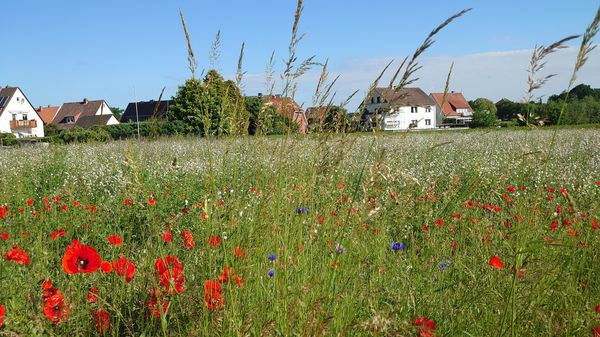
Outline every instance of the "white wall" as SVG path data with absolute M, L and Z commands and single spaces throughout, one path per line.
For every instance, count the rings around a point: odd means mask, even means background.
M 0 117 L 0 132 L 12 133 L 19 138 L 24 137 L 44 137 L 44 129 L 43 122 L 31 104 L 27 100 L 19 88 L 15 93 L 12 97 L 5 108 Z M 36 120 L 37 126 L 34 128 L 22 128 L 10 129 L 10 121 L 13 120 L 13 116 L 14 114 L 17 120 L 23 120 L 23 115 L 27 115 L 27 120 Z
M 396 106 L 389 109 L 380 127 L 384 130 L 405 130 L 409 128 L 412 121 L 416 121 L 416 125 L 415 129 L 432 129 L 436 128 L 436 114 L 435 106 L 428 106 L 430 111 L 428 113 L 426 107 L 416 106 L 416 112 L 411 112 L 414 107 L 408 106 Z M 428 120 L 429 125 L 426 124 Z

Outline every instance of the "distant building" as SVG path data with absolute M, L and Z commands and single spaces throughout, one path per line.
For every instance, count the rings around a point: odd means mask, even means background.
M 371 127 L 377 125 L 383 130 L 387 130 L 430 129 L 436 128 L 436 124 L 435 101 L 419 88 L 404 88 L 400 89 L 390 88 L 375 88 L 367 99 L 366 106 L 363 107 L 364 113 L 361 122 Z
M 173 100 L 161 101 L 156 101 L 152 100 L 148 101 L 135 102 L 129 103 L 126 109 L 120 119 L 120 123 L 128 123 L 140 121 L 140 122 L 148 120 L 154 117 L 161 119 L 167 119 L 168 113 L 170 112 L 170 108 L 173 104 Z
M 60 106 L 53 106 L 41 107 L 41 106 L 36 109 L 35 109 L 42 119 L 45 126 L 46 125 L 51 124 L 60 108 Z
M 84 98 L 82 101 L 78 102 L 65 103 L 61 106 L 53 120 L 52 124 L 57 125 L 58 129 L 69 129 L 75 127 L 87 128 L 98 125 L 107 125 L 118 124 L 119 122 L 114 116 L 107 103 L 103 100 L 96 100 L 90 101 Z
M 0 132 L 5 133 L 13 133 L 17 138 L 30 137 L 44 137 L 44 125 L 43 121 L 21 89 L 17 87 L 8 87 L 0 88 Z
M 306 133 L 307 127 L 307 120 L 304 112 L 300 106 L 295 101 L 288 97 L 283 97 L 280 95 L 270 95 L 264 96 L 260 94 L 258 96 L 263 98 L 263 101 L 266 106 L 273 106 L 278 114 L 289 118 L 299 126 L 299 130 L 298 132 L 303 134 Z
M 467 126 L 472 122 L 473 114 L 473 110 L 465 98 L 462 93 L 451 92 L 446 94 L 445 102 L 444 99 L 444 93 L 432 93 L 431 96 L 436 104 L 436 113 L 438 121 L 438 126 Z

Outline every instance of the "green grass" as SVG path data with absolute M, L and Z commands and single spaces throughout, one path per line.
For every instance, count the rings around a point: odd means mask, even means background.
M 109 335 L 179 336 L 314 335 L 417 335 L 420 329 L 412 325 L 416 317 L 426 317 L 436 322 L 436 336 L 588 336 L 600 320 L 593 308 L 600 303 L 599 230 L 592 230 L 592 220 L 600 221 L 600 133 L 593 129 L 558 130 L 556 145 L 550 154 L 544 152 L 552 137 L 553 130 L 414 133 L 212 139 L 165 139 L 149 142 L 130 141 L 0 150 L 0 204 L 8 206 L 8 215 L 0 221 L 0 233 L 8 232 L 9 240 L 0 240 L 0 253 L 4 255 L 16 244 L 31 256 L 29 267 L 0 258 L 0 301 L 7 309 L 0 335 L 92 335 L 97 333 L 90 311 L 102 308 L 111 313 Z M 62 270 L 61 259 L 73 238 L 96 248 L 104 260 L 113 261 L 124 254 L 138 269 L 130 284 L 113 272 L 69 275 Z M 175 254 L 183 264 L 186 289 L 180 294 L 166 296 L 171 310 L 161 319 L 147 315 L 148 290 L 160 288 L 153 268 L 156 258 Z M 43 315 L 41 280 L 50 279 L 71 307 L 66 320 L 54 326 Z M 218 278 L 225 266 L 231 266 L 244 281 L 243 288 L 230 281 L 223 285 L 224 308 L 212 311 L 204 304 L 204 282 Z M 189 250 L 184 247 L 180 231 L 192 231 L 197 246 Z M 92 287 L 98 287 L 99 302 L 88 305 L 86 294 Z M 123 246 L 110 246 L 106 238 L 113 233 L 123 237 Z M 504 261 L 504 269 L 493 269 L 488 262 L 494 254 Z M 216 249 L 208 244 L 209 235 L 219 235 L 222 240 Z M 170 227 L 174 242 L 165 244 L 160 236 Z M 236 245 L 245 248 L 245 259 L 233 257 Z M 49 234 L 64 227 L 66 236 L 53 240 Z M 391 242 L 403 242 L 405 251 L 392 251 Z M 502 211 L 486 211 L 484 204 L 499 206 Z M 548 229 L 554 220 L 560 223 L 555 231 Z M 157 203 L 152 206 L 146 202 L 152 195 Z M 126 197 L 134 202 L 130 207 L 123 204 Z M 94 205 L 98 211 L 86 210 L 85 205 Z M 267 257 L 274 253 L 278 258 L 272 263 Z M 51 199 L 45 211 L 43 198 Z M 60 196 L 59 205 L 51 197 Z M 503 194 L 513 202 L 509 206 Z M 306 213 L 296 211 L 306 206 Z M 267 274 L 273 268 L 274 278 Z

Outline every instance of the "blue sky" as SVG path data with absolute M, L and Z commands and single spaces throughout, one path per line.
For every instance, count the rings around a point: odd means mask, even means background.
M 183 9 L 200 70 L 210 68 L 208 57 L 211 43 L 217 31 L 221 31 L 221 56 L 216 66 L 227 79 L 234 77 L 241 42 L 246 42 L 244 69 L 248 72 L 244 88 L 246 94 L 265 92 L 264 73 L 271 52 L 275 51 L 278 72 L 282 70 L 287 51 L 296 3 L 291 0 L 217 1 L 195 0 L 181 1 L 115 0 L 93 1 L 24 1 L 3 2 L 0 29 L 4 32 L 0 62 L 0 85 L 20 86 L 34 105 L 55 105 L 84 98 L 108 100 L 109 105 L 124 108 L 129 101 L 156 99 L 164 85 L 166 96 L 171 97 L 190 74 L 187 66 L 185 37 L 180 23 L 178 10 Z M 520 99 L 525 89 L 527 63 L 531 49 L 537 44 L 549 44 L 567 35 L 582 34 L 600 5 L 594 1 L 432 1 L 426 2 L 391 0 L 370 1 L 306 0 L 299 30 L 306 35 L 299 48 L 299 57 L 316 55 L 319 62 L 329 58 L 331 75 L 341 75 L 335 90 L 340 101 L 356 89 L 362 94 L 389 59 L 400 60 L 414 51 L 432 29 L 449 16 L 463 8 L 474 7 L 473 11 L 455 21 L 437 36 L 437 42 L 426 52 L 416 85 L 427 91 L 442 91 L 447 70 L 452 62 L 456 64 L 451 89 L 464 92 L 468 100 L 479 97 Z M 539 94 L 550 94 L 566 88 L 579 40 L 572 47 L 549 57 L 547 71 L 560 73 Z M 578 80 L 600 88 L 600 55 L 595 49 Z M 300 80 L 297 98 L 305 107 L 310 106 L 318 75 L 316 69 Z

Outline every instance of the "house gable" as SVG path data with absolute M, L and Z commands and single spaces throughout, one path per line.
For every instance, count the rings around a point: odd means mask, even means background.
M 27 97 L 19 87 L 6 87 L 0 89 L 0 132 L 12 133 L 19 137 L 44 137 L 44 130 L 43 121 Z

